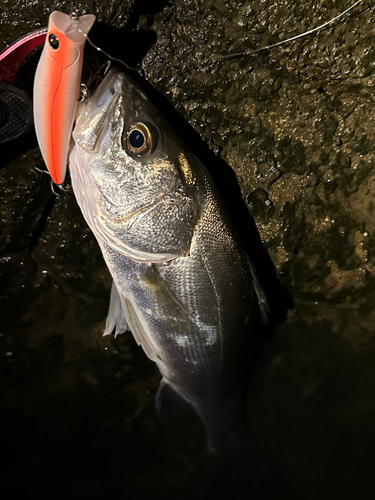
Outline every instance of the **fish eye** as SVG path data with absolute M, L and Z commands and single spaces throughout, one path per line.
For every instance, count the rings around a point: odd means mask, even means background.
M 138 149 L 142 148 L 145 142 L 145 138 L 143 134 L 140 130 L 137 129 L 133 129 L 130 133 L 128 138 L 130 146 L 134 149 Z
M 131 126 L 124 135 L 123 145 L 126 151 L 130 154 L 138 156 L 144 156 L 148 154 L 152 151 L 153 147 L 153 142 L 151 133 L 149 129 L 145 124 L 141 123 L 136 123 Z
M 48 39 L 48 41 L 52 49 L 57 50 L 59 46 L 59 40 L 57 36 L 55 34 L 51 33 L 50 32 Z

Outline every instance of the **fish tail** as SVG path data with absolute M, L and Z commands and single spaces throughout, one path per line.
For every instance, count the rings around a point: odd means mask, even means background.
M 279 464 L 273 462 L 263 455 L 254 447 L 247 449 L 247 452 L 218 457 L 214 461 L 209 469 L 205 473 L 201 489 L 203 492 L 202 498 L 214 498 L 217 500 L 226 500 L 230 499 L 241 500 L 279 500 L 282 498 L 288 498 L 288 493 L 291 481 L 286 470 L 285 472 Z
M 241 455 L 251 448 L 251 444 L 247 428 L 240 418 L 230 420 L 226 419 L 224 422 L 216 421 L 214 425 L 211 423 L 205 422 L 203 418 L 207 432 L 207 446 L 209 453 L 216 456 Z
M 207 471 L 204 481 L 204 489 L 208 498 L 246 500 L 250 499 L 265 500 L 278 500 L 284 497 L 282 492 L 288 489 L 289 478 L 286 472 L 278 463 L 271 460 L 260 452 L 251 436 L 246 424 L 245 413 L 241 408 L 237 398 L 223 400 L 215 413 L 211 408 L 201 411 L 200 415 L 205 424 L 207 431 L 208 449 L 213 458 L 212 467 Z

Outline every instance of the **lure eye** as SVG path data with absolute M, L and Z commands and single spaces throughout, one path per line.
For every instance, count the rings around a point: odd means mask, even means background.
M 153 142 L 151 133 L 149 128 L 145 124 L 141 123 L 136 123 L 130 127 L 124 135 L 123 142 L 124 149 L 130 154 L 141 157 L 148 154 L 152 151 L 153 147 Z
M 48 41 L 52 49 L 57 50 L 59 46 L 59 40 L 57 36 L 55 34 L 51 33 L 50 32 L 48 39 Z

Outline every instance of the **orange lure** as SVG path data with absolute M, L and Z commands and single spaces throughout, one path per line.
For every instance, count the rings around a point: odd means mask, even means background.
M 95 20 L 95 16 L 90 14 L 79 17 L 71 16 L 55 10 L 50 16 L 46 40 L 37 69 L 34 82 L 34 120 L 37 138 L 42 155 L 54 183 L 58 185 L 62 184 L 65 177 L 69 150 L 80 90 L 84 48 L 87 35 Z

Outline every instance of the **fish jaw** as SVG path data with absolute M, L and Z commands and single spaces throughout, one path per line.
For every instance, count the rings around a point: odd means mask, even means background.
M 71 136 L 78 103 L 82 70 L 84 46 L 87 34 L 95 20 L 95 15 L 85 15 L 79 18 L 75 19 L 59 11 L 55 11 L 50 15 L 46 42 L 37 69 L 34 82 L 34 122 L 38 143 L 45 163 L 54 183 L 60 185 L 64 180 L 67 167 L 67 162 L 71 141 Z M 57 38 L 58 47 L 54 48 L 50 43 L 56 44 L 53 37 Z
M 105 141 L 102 136 L 104 129 L 110 130 L 109 116 L 113 117 L 113 110 L 118 102 L 122 90 L 123 80 L 123 75 L 113 68 L 101 83 L 94 95 L 89 99 L 79 103 L 77 117 L 73 137 L 76 144 L 85 151 L 90 154 L 99 152 L 97 148 L 101 141 L 105 148 Z M 110 138 L 108 133 L 108 139 Z

